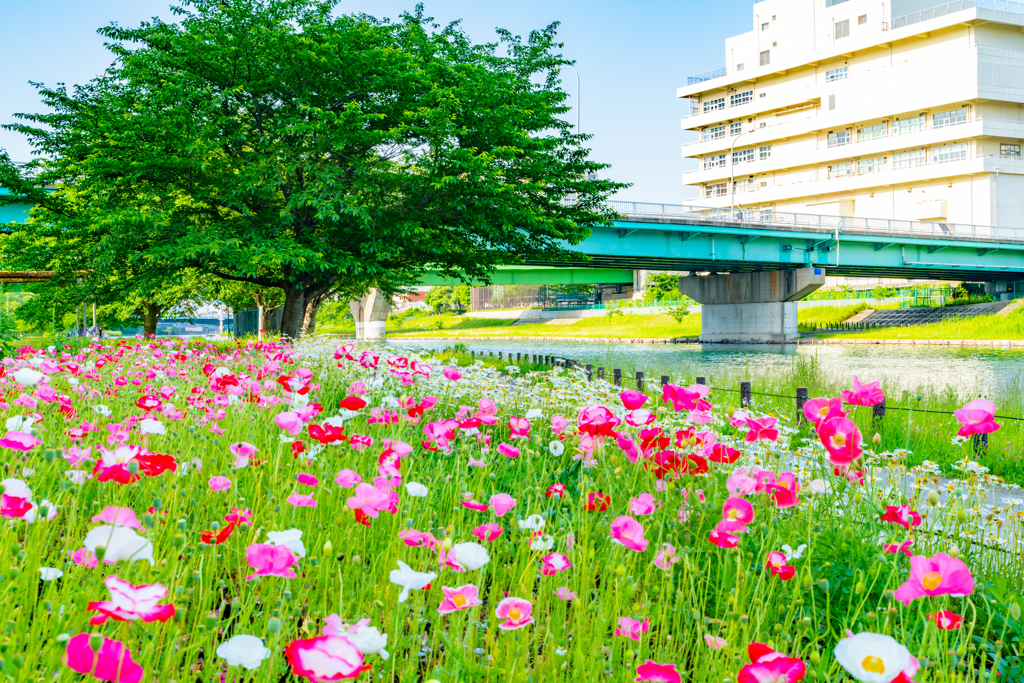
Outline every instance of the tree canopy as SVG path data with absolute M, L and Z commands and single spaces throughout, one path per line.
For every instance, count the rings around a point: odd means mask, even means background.
M 558 52 L 555 23 L 524 38 L 499 30 L 496 43 L 474 44 L 458 23 L 437 27 L 419 8 L 394 23 L 362 14 L 334 16 L 334 0 L 187 0 L 172 8 L 177 22 L 150 21 L 132 29 L 111 25 L 99 30 L 115 59 L 107 71 L 87 84 L 74 87 L 36 85 L 49 113 L 18 115 L 21 122 L 7 127 L 27 135 L 40 157 L 31 180 L 0 182 L 13 190 L 0 202 L 29 197 L 38 205 L 29 223 L 16 227 L 6 242 L 6 259 L 59 273 L 62 278 L 130 273 L 145 282 L 165 281 L 189 270 L 284 293 L 284 333 L 296 337 L 309 310 L 332 293 L 356 297 L 375 287 L 391 295 L 429 271 L 484 282 L 497 265 L 579 258 L 572 250 L 594 226 L 614 217 L 604 200 L 621 185 L 594 175 L 605 166 L 589 159 L 586 138 L 564 120 L 566 94 L 559 86 L 559 68 L 569 64 Z

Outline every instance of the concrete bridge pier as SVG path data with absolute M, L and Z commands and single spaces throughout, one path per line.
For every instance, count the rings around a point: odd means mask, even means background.
M 385 323 L 390 310 L 391 303 L 388 298 L 375 289 L 357 300 L 350 301 L 350 305 L 356 328 L 356 340 L 384 338 L 385 334 Z
M 824 268 L 809 268 L 683 277 L 679 279 L 679 291 L 701 304 L 702 326 L 700 342 L 782 342 L 798 338 L 796 302 L 824 285 L 826 281 Z

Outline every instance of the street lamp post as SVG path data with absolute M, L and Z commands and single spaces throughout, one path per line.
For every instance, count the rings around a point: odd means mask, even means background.
M 730 148 L 729 160 L 730 168 L 730 183 L 729 187 L 730 195 L 730 211 L 734 210 L 734 164 L 734 149 L 739 140 L 746 134 L 754 132 L 755 129 L 751 129 L 740 133 L 735 139 L 734 139 Z

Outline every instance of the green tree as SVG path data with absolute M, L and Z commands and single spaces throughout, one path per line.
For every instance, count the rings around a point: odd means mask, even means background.
M 667 299 L 674 300 L 679 298 L 679 276 L 676 274 L 662 273 L 649 273 L 646 278 L 644 299 L 648 302 L 662 301 Z
M 312 309 L 332 294 L 355 298 L 374 286 L 392 295 L 430 270 L 468 281 L 486 282 L 497 265 L 581 258 L 570 249 L 614 214 L 603 201 L 623 185 L 594 177 L 605 166 L 589 159 L 585 141 L 564 119 L 566 94 L 559 86 L 559 67 L 571 64 L 558 53 L 554 24 L 523 39 L 501 30 L 495 43 L 473 44 L 457 22 L 440 28 L 418 10 L 393 23 L 362 15 L 332 16 L 335 0 L 186 0 L 172 8 L 178 23 L 153 21 L 132 29 L 113 25 L 100 29 L 115 60 L 103 75 L 77 88 L 37 86 L 48 113 L 19 115 L 22 122 L 7 128 L 23 133 L 43 159 L 29 188 L 0 198 L 6 203 L 30 196 L 45 208 L 32 228 L 80 242 L 85 270 L 102 256 L 168 272 L 188 268 L 284 293 L 284 334 L 298 336 Z M 75 211 L 39 190 L 50 184 L 75 188 Z
M 445 310 L 464 310 L 468 308 L 469 300 L 469 292 L 470 288 L 467 286 L 435 286 L 430 289 L 424 297 L 424 301 L 435 313 L 439 313 Z

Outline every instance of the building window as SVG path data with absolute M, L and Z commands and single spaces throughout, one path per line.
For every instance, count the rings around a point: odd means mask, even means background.
M 729 132 L 730 136 L 736 136 L 742 133 L 742 122 L 738 121 L 730 123 L 730 128 Z
M 893 170 L 901 170 L 923 166 L 926 162 L 926 154 L 924 149 L 894 155 L 893 164 Z
M 706 141 L 719 139 L 725 137 L 726 131 L 726 126 L 724 125 L 714 127 L 705 129 L 703 140 Z
M 761 30 L 764 31 L 768 30 L 769 26 L 769 22 L 765 22 L 761 24 Z
M 718 183 L 705 186 L 705 198 L 712 197 L 725 196 L 728 192 L 728 185 L 727 181 L 722 183 Z
M 760 65 L 765 66 L 770 64 L 770 50 L 766 51 L 760 52 Z
M 1010 159 L 1021 159 L 1021 146 L 1018 144 L 1010 144 L 1002 143 L 1000 146 L 1000 157 Z
M 886 161 L 885 157 L 860 160 L 859 159 L 857 171 L 859 175 L 863 175 L 881 172 L 885 170 Z
M 934 163 L 946 163 L 960 161 L 967 159 L 967 143 L 961 143 L 959 144 L 946 146 L 932 149 L 932 158 Z
M 849 176 L 852 175 L 852 162 L 846 162 L 844 163 L 836 164 L 828 167 L 828 177 L 829 179 Z
M 847 145 L 852 142 L 852 137 L 850 131 L 843 131 L 836 133 L 829 133 L 827 146 L 830 148 Z
M 732 151 L 732 163 L 736 164 L 754 161 L 755 151 L 753 147 L 748 149 Z
M 887 123 L 884 122 L 873 126 L 866 126 L 858 132 L 858 141 L 867 141 L 885 138 L 887 135 Z
M 849 36 L 849 20 L 843 20 L 835 23 L 835 38 L 838 39 L 844 38 Z
M 847 1 L 848 0 L 826 0 L 826 8 L 841 4 Z
M 858 18 L 858 25 L 865 25 L 867 22 L 867 15 L 860 15 Z
M 708 101 L 703 103 L 703 112 L 706 113 L 712 111 L 723 109 L 725 108 L 725 98 L 723 97 L 714 100 Z
M 736 65 L 736 70 L 737 72 L 745 70 L 744 69 L 744 63 L 740 63 Z
M 836 98 L 835 94 L 830 94 L 829 96 L 829 100 L 828 109 L 833 111 L 836 107 Z
M 703 160 L 704 168 L 705 170 L 715 168 L 724 167 L 726 163 L 726 157 L 725 153 L 720 155 L 705 157 Z
M 898 120 L 893 123 L 894 135 L 901 135 L 919 132 L 925 130 L 926 122 L 926 116 L 923 114 L 916 117 L 908 119 Z
M 772 151 L 772 145 L 766 145 L 758 147 L 759 155 L 759 160 L 765 160 L 771 157 Z M 1018 147 L 1018 158 L 1019 156 L 1019 145 Z
M 826 83 L 830 83 L 848 78 L 848 65 L 843 67 L 838 68 L 826 71 Z
M 751 102 L 753 98 L 753 91 L 747 91 L 745 92 L 731 94 L 729 98 L 729 106 L 732 107 L 739 106 Z
M 751 192 L 755 191 L 755 181 L 751 178 L 746 178 L 744 179 L 737 179 L 734 184 L 734 189 L 736 193 Z
M 759 93 L 759 98 L 763 98 L 762 99 L 766 97 L 766 93 L 762 92 L 763 93 Z
M 933 127 L 938 128 L 954 125 L 962 124 L 967 122 L 967 111 L 965 107 L 960 109 L 944 112 L 933 115 Z

